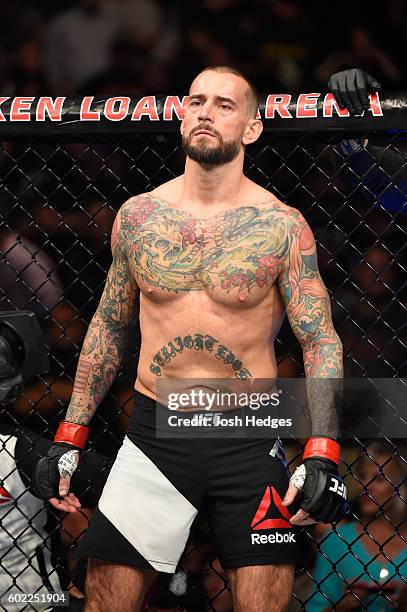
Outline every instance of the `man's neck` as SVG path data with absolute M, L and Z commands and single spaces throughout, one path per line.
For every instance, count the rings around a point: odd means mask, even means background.
M 211 209 L 225 206 L 237 203 L 240 195 L 247 184 L 249 180 L 243 175 L 242 161 L 239 157 L 229 163 L 213 167 L 205 167 L 192 160 L 187 157 L 183 182 L 183 187 L 181 197 L 181 202 L 193 207 L 206 208 Z

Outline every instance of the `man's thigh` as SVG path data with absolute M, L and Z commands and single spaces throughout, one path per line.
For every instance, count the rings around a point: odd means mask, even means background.
M 141 609 L 148 590 L 151 586 L 157 574 L 154 570 L 142 570 L 132 567 L 98 559 L 89 558 L 86 585 L 86 612 L 118 612 L 136 612 Z
M 295 565 L 272 565 L 250 566 L 231 569 L 227 570 L 231 588 L 233 601 L 233 608 L 234 612 L 284 612 L 287 608 L 293 591 L 295 567 Z
M 290 511 L 281 504 L 288 486 L 289 476 L 284 461 L 274 454 L 270 454 L 272 445 L 269 440 L 255 439 L 226 443 L 223 453 L 219 452 L 212 461 L 209 496 L 208 519 L 213 533 L 215 546 L 222 566 L 226 570 L 243 567 L 287 565 L 293 565 L 301 560 L 303 555 L 298 529 L 290 523 Z

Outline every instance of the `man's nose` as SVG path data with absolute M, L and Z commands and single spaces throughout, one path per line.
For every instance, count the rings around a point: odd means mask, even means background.
M 208 101 L 200 107 L 199 120 L 204 121 L 208 121 L 212 122 L 213 120 L 213 113 L 214 109 L 212 104 Z

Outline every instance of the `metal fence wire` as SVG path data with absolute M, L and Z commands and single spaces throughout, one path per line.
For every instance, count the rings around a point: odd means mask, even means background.
M 182 172 L 184 158 L 178 134 L 174 130 L 112 134 L 107 126 L 94 136 L 44 134 L 39 122 L 26 137 L 22 126 L 18 135 L 8 134 L 0 149 L 0 310 L 30 310 L 36 312 L 49 350 L 50 372 L 31 381 L 13 404 L 0 408 L 0 423 L 12 424 L 13 431 L 0 429 L 0 572 L 0 587 L 11 581 L 17 589 L 25 572 L 34 573 L 33 591 L 46 587 L 66 589 L 72 579 L 82 590 L 85 570 L 71 555 L 93 509 L 83 509 L 77 516 L 65 516 L 41 505 L 34 507 L 35 515 L 27 514 L 23 495 L 30 489 L 27 479 L 15 500 L 7 483 L 18 470 L 8 443 L 29 430 L 38 437 L 50 440 L 69 403 L 79 354 L 87 327 L 100 298 L 110 261 L 110 233 L 116 212 L 129 196 L 148 191 Z M 330 294 L 334 323 L 344 347 L 346 377 L 407 378 L 406 311 L 406 223 L 407 161 L 402 131 L 365 130 L 362 121 L 348 133 L 325 130 L 322 122 L 318 129 L 296 132 L 288 130 L 267 131 L 258 143 L 247 148 L 245 174 L 303 213 L 316 237 L 320 269 Z M 350 515 L 339 526 L 321 525 L 302 529 L 304 557 L 298 568 L 290 610 L 407 609 L 406 482 L 405 440 L 397 439 L 353 439 L 344 441 L 341 468 L 352 501 Z M 197 520 L 176 574 L 160 576 L 145 603 L 147 610 L 233 610 L 226 575 L 218 560 L 204 515 Z M 137 364 L 139 333 L 135 328 L 119 376 L 91 423 L 90 448 L 112 458 L 122 442 L 131 408 L 132 388 Z M 286 323 L 275 342 L 280 377 L 303 376 L 301 348 Z M 41 537 L 41 546 L 53 556 L 50 563 L 37 564 L 25 540 L 29 529 Z M 300 463 L 301 441 L 287 440 L 286 450 L 291 468 Z M 34 604 L 18 609 L 42 609 Z

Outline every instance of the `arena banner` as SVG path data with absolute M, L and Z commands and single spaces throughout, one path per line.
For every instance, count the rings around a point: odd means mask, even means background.
M 82 97 L 45 96 L 39 97 L 0 97 L 0 137 L 11 135 L 17 136 L 38 135 L 38 122 L 43 125 L 41 132 L 45 135 L 96 135 L 109 129 L 109 134 L 128 134 L 140 132 L 172 132 L 177 130 L 187 102 L 187 95 L 148 95 L 138 98 L 125 96 L 103 97 L 90 95 Z M 281 93 L 262 94 L 258 115 L 263 120 L 266 131 L 302 131 L 313 129 L 340 131 L 372 129 L 402 129 L 406 123 L 407 109 L 407 94 L 381 94 L 377 92 L 370 94 L 370 108 L 361 115 L 351 117 L 348 110 L 340 109 L 332 93 Z

